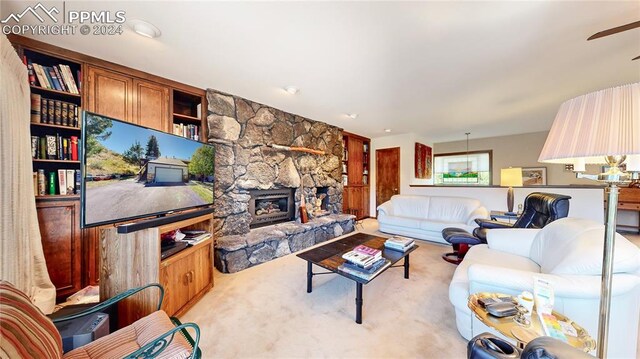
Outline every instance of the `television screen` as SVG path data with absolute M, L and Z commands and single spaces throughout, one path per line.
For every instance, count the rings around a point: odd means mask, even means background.
M 214 158 L 214 147 L 204 143 L 84 111 L 82 127 L 82 220 L 83 228 L 167 213 L 173 211 L 213 204 Z

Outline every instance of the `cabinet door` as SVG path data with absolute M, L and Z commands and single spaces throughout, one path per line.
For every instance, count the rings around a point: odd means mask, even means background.
M 37 212 L 43 248 L 47 269 L 50 277 L 57 290 L 57 297 L 62 298 L 70 295 L 81 289 L 82 280 L 81 261 L 81 240 L 79 220 L 80 202 L 76 199 L 69 200 L 40 200 L 36 202 Z
M 213 280 L 212 275 L 212 270 L 213 266 L 212 259 L 212 245 L 206 245 L 196 250 L 193 255 L 192 267 L 191 286 L 192 292 L 190 298 L 191 299 L 203 290 L 209 287 Z
M 363 175 L 363 142 L 361 139 L 353 137 L 349 137 L 347 144 L 348 150 L 348 169 L 347 167 L 348 181 L 349 185 L 362 185 Z
M 133 104 L 133 114 L 134 122 L 142 126 L 153 128 L 161 131 L 168 132 L 170 119 L 169 112 L 169 102 L 170 104 L 169 88 L 154 83 L 137 80 L 134 80 L 134 85 L 135 93 Z
M 165 290 L 165 294 L 162 307 L 169 316 L 173 315 L 189 301 L 190 297 L 190 283 L 191 261 L 194 258 L 190 255 L 173 262 L 168 265 L 161 264 L 160 275 L 161 283 Z
M 87 78 L 88 84 L 88 101 L 87 110 L 93 112 L 124 121 L 133 122 L 133 79 L 118 73 L 97 67 L 88 66 L 88 74 Z

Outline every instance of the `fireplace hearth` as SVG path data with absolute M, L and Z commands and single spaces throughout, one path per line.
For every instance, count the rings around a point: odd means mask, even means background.
M 249 201 L 248 210 L 252 217 L 250 228 L 255 228 L 282 222 L 290 221 L 295 218 L 295 214 L 294 189 L 288 188 L 283 189 L 259 190 L 254 190 L 248 191 L 251 197 Z

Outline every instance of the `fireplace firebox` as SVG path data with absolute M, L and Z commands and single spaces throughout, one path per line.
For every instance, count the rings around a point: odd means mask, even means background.
M 251 197 L 248 208 L 252 218 L 250 228 L 254 228 L 291 220 L 295 219 L 294 189 L 287 188 L 285 189 L 259 190 L 253 190 L 249 191 Z

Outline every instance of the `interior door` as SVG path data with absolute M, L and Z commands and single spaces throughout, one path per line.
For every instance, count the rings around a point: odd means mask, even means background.
M 380 149 L 376 150 L 376 207 L 390 199 L 394 194 L 399 194 L 400 182 L 400 150 L 399 146 L 394 148 Z

